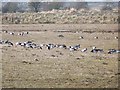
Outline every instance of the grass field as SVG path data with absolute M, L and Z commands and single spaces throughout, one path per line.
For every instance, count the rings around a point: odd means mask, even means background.
M 2 38 L 4 40 L 8 39 L 14 43 L 19 42 L 17 41 L 22 42 L 26 41 L 31 40 L 34 42 L 39 44 L 43 43 L 50 44 L 48 43 L 61 44 L 66 44 L 67 46 L 72 45 L 80 44 L 81 46 L 79 50 L 78 51 L 70 52 L 69 50 L 63 49 L 59 49 L 55 48 L 51 50 L 47 50 L 46 48 L 41 49 L 43 50 L 37 49 L 32 49 L 28 48 L 26 49 L 22 47 L 18 46 L 6 47 L 8 46 L 3 46 L 0 48 L 2 51 L 2 87 L 5 88 L 52 88 L 50 87 L 57 88 L 114 88 L 118 87 L 118 74 L 119 76 L 118 69 L 118 54 L 109 54 L 107 53 L 108 49 L 118 49 L 118 39 L 115 39 L 116 36 L 118 36 L 118 25 L 116 24 L 80 24 L 82 25 L 76 24 L 43 24 L 39 25 L 35 24 L 28 25 L 2 25 L 2 30 L 6 30 L 9 32 L 15 31 L 15 35 L 10 35 L 6 33 L 1 32 Z M 104 49 L 104 53 L 91 53 L 92 46 L 95 46 L 99 48 L 103 48 Z M 24 36 L 18 36 L 17 33 L 24 31 L 29 31 L 29 34 Z M 80 50 L 84 48 L 88 48 L 88 52 L 81 52 Z M 84 39 L 79 39 L 80 35 L 84 37 Z M 58 37 L 59 35 L 63 35 L 65 37 Z M 98 36 L 98 39 L 93 38 Z

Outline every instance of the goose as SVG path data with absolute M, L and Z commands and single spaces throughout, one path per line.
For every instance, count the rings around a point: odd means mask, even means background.
M 84 39 L 83 36 L 78 37 L 81 39 Z
M 108 54 L 111 54 L 116 52 L 116 50 L 114 49 L 109 49 Z
M 97 49 L 96 47 L 92 47 L 94 48 L 91 50 L 92 53 L 103 52 L 103 49 Z
M 21 43 L 21 46 L 25 46 L 26 44 L 25 43 Z
M 48 44 L 47 49 L 50 50 L 51 48 L 50 44 L 49 46 Z
M 87 50 L 87 48 L 85 48 L 80 51 L 82 52 L 86 52 Z
M 29 34 L 29 32 L 26 32 L 26 34 Z
M 4 44 L 8 44 L 9 42 L 9 40 L 4 40 Z
M 77 49 L 72 46 L 69 46 L 69 50 L 72 51 L 76 51 Z
M 96 39 L 98 39 L 98 37 L 93 37 Z
M 2 32 L 7 33 L 9 32 L 5 30 Z
M 9 47 L 10 46 L 13 46 L 13 43 L 12 42 L 8 42 Z
M 24 34 L 24 32 L 20 32 L 22 33 L 18 33 L 18 35 L 23 36 Z
M 76 50 L 80 48 L 80 44 L 76 45 L 74 47 Z
M 108 54 L 119 53 L 120 53 L 120 50 L 110 49 L 109 48 Z
M 49 50 L 55 47 L 55 45 L 53 44 L 49 44 L 47 45 L 46 45 L 48 50 Z
M 31 41 L 27 41 L 26 43 L 28 44 L 29 43 L 34 43 Z
M 56 47 L 61 48 L 67 49 L 66 48 L 68 47 L 64 44 L 60 44 L 56 45 Z
M 15 44 L 16 46 L 21 45 L 21 42 L 16 42 Z
M 4 44 L 4 40 L 0 40 L 0 44 Z
M 11 32 L 8 34 L 13 35 L 14 35 L 14 32 Z
M 2 44 L 2 40 L 0 40 L 0 44 Z
M 23 47 L 28 48 L 34 48 L 29 44 L 27 44 Z
M 24 32 L 21 32 L 21 36 L 25 35 L 24 34 Z
M 115 39 L 118 39 L 118 37 L 115 37 Z
M 96 49 L 95 45 L 94 47 L 93 45 L 92 49 Z
M 31 44 L 32 48 L 36 48 L 38 46 L 34 43 Z

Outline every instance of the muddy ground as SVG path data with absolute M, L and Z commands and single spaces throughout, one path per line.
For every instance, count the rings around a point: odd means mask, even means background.
M 39 44 L 43 43 L 50 44 L 48 43 L 61 44 L 66 44 L 67 46 L 72 45 L 80 44 L 81 46 L 79 50 L 77 51 L 70 52 L 69 50 L 63 49 L 53 48 L 55 49 L 48 50 L 45 48 L 41 49 L 43 50 L 38 49 L 24 48 L 19 46 L 15 46 L 15 45 L 11 47 L 5 46 L 1 46 L 2 54 L 2 87 L 5 88 L 52 88 L 50 87 L 57 88 L 114 88 L 118 87 L 118 54 L 109 54 L 107 53 L 108 49 L 118 49 L 118 39 L 115 39 L 116 36 L 118 36 L 118 32 L 116 32 L 118 29 L 117 25 L 112 24 L 110 25 L 92 25 L 86 25 L 88 24 L 82 25 L 61 25 L 49 25 L 45 24 L 47 25 L 3 25 L 2 30 L 8 30 L 8 32 L 14 31 L 16 35 L 12 35 L 5 33 L 1 32 L 3 41 L 7 39 L 15 43 L 19 41 L 23 42 L 26 41 L 31 40 L 34 42 Z M 91 53 L 92 46 L 95 46 L 99 48 L 103 48 L 105 52 L 101 53 Z M 16 34 L 22 31 L 29 31 L 29 35 L 19 36 Z M 87 52 L 81 52 L 80 50 L 84 48 L 88 48 Z M 80 35 L 84 37 L 84 39 L 79 39 Z M 59 37 L 59 35 L 63 35 L 65 37 Z M 95 39 L 96 35 L 99 39 Z

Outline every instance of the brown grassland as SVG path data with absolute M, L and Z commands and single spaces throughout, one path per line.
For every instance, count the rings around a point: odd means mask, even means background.
M 15 45 L 11 47 L 1 45 L 0 49 L 2 50 L 2 87 L 5 88 L 52 88 L 50 87 L 57 88 L 117 88 L 118 86 L 118 74 L 119 76 L 118 69 L 118 54 L 108 54 L 107 51 L 109 49 L 118 49 L 118 39 L 113 38 L 117 36 L 118 36 L 118 25 L 116 24 L 61 24 L 29 24 L 15 25 L 11 24 L 13 25 L 2 25 L 2 30 L 6 30 L 9 32 L 14 31 L 16 35 L 11 35 L 1 32 L 2 38 L 4 40 L 8 39 L 14 43 L 19 42 L 17 41 L 22 42 L 26 41 L 31 40 L 34 42 L 39 44 L 44 43 L 49 44 L 47 43 L 62 44 L 66 44 L 67 46 L 72 45 L 80 44 L 81 46 L 79 50 L 78 51 L 70 52 L 69 50 L 63 49 L 59 49 L 55 48 L 50 50 L 48 50 L 45 48 L 41 49 L 43 50 L 38 49 L 24 48 L 19 46 L 15 46 Z M 104 49 L 104 53 L 91 53 L 92 46 L 95 46 L 99 48 L 103 48 Z M 23 32 L 25 31 L 29 31 L 29 35 L 19 36 L 16 34 L 19 32 Z M 80 50 L 84 48 L 88 48 L 88 52 L 81 52 Z M 84 39 L 79 39 L 80 35 L 84 37 Z M 58 37 L 58 35 L 62 35 L 65 37 Z M 97 35 L 98 39 L 93 38 Z

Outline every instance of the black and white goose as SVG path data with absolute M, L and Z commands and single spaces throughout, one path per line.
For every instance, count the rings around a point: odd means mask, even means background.
M 64 44 L 59 44 L 55 46 L 58 48 L 62 48 L 66 49 L 68 47 Z
M 77 49 L 72 46 L 69 46 L 69 50 L 72 51 L 77 51 Z
M 80 44 L 74 46 L 75 49 L 79 49 L 80 48 Z
M 53 44 L 49 44 L 47 45 L 46 45 L 48 50 L 49 50 L 55 47 L 55 45 Z
M 108 54 L 119 53 L 120 53 L 120 50 L 110 49 L 109 48 Z
M 103 52 L 103 49 L 97 49 L 96 47 L 92 47 L 94 48 L 91 50 L 92 53 Z
M 81 39 L 84 39 L 83 36 L 78 37 Z
M 80 51 L 82 52 L 86 52 L 87 50 L 87 48 L 85 48 Z
M 8 34 L 13 35 L 14 35 L 14 32 L 11 32 Z

